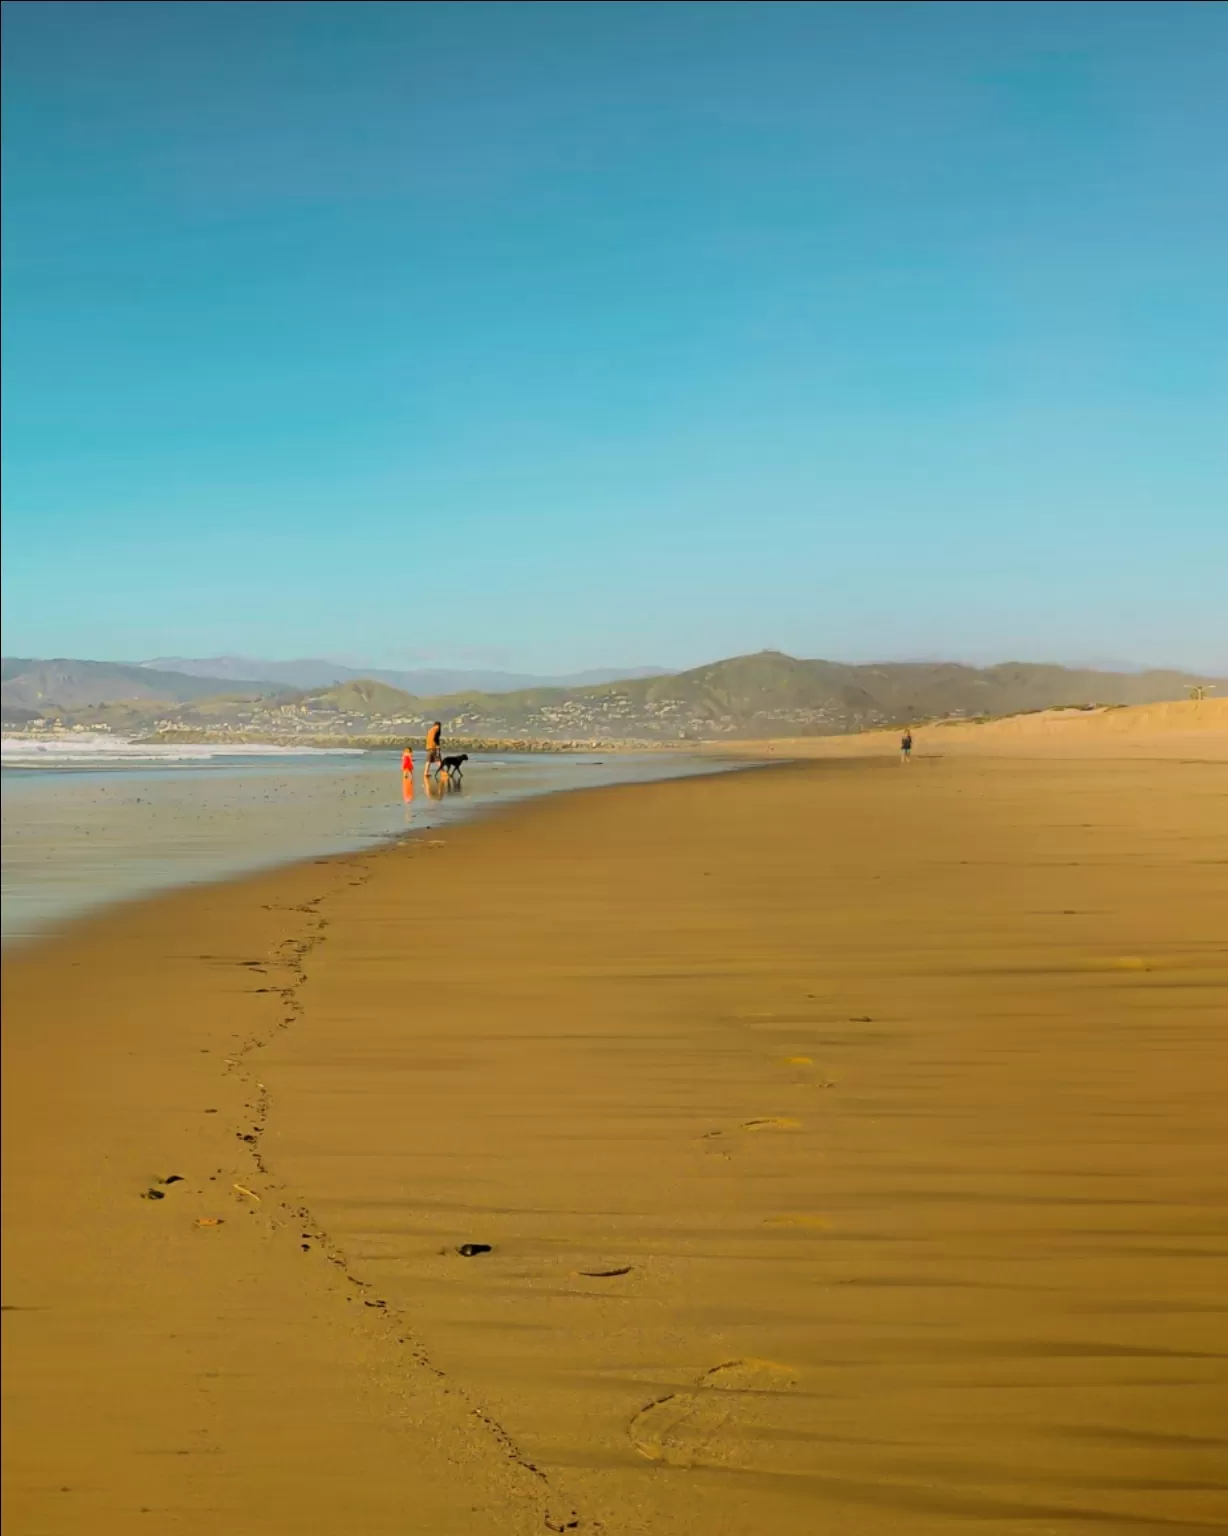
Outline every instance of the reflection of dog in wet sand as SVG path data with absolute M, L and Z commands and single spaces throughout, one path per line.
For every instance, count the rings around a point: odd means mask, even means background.
M 462 764 L 470 759 L 467 753 L 444 756 L 441 762 L 440 771 L 450 782 L 458 783 L 463 780 Z

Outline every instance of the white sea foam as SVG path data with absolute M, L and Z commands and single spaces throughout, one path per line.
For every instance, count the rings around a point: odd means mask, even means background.
M 52 737 L 6 736 L 0 739 L 0 761 L 4 766 L 25 767 L 87 766 L 121 762 L 148 764 L 201 761 L 219 758 L 248 757 L 287 757 L 334 755 L 361 755 L 362 749 L 321 748 L 243 743 L 224 744 L 214 743 L 152 744 L 133 742 L 125 738 L 108 734 L 81 732 Z

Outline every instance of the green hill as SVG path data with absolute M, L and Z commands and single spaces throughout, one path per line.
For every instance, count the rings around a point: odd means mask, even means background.
M 295 701 L 312 710 L 333 710 L 342 714 L 368 717 L 395 716 L 407 714 L 416 716 L 420 711 L 422 701 L 398 688 L 379 681 L 362 679 L 346 681 L 328 688 L 308 691 L 295 696 Z

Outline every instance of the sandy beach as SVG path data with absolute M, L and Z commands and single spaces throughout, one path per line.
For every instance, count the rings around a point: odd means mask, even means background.
M 559 795 L 391 848 L 340 855 L 104 912 L 4 958 L 6 1517 L 13 1535 L 513 1533 L 571 1529 L 652 1536 L 1211 1531 L 1228 1527 L 1228 1115 L 1228 793 L 1219 710 L 1135 729 L 1085 723 L 1086 748 L 1036 749 L 1042 731 L 949 750 L 921 731 L 913 764 L 895 762 L 887 738 L 749 772 Z

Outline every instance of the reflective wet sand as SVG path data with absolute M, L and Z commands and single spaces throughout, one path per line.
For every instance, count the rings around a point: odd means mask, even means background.
M 176 886 L 226 878 L 302 858 L 380 844 L 407 833 L 438 827 L 511 801 L 580 786 L 647 780 L 703 771 L 709 766 L 679 752 L 475 756 L 460 784 L 446 788 L 420 770 L 403 782 L 399 753 L 225 759 L 199 764 L 4 769 L 3 780 L 3 936 L 6 942 L 28 938 L 93 908 Z

